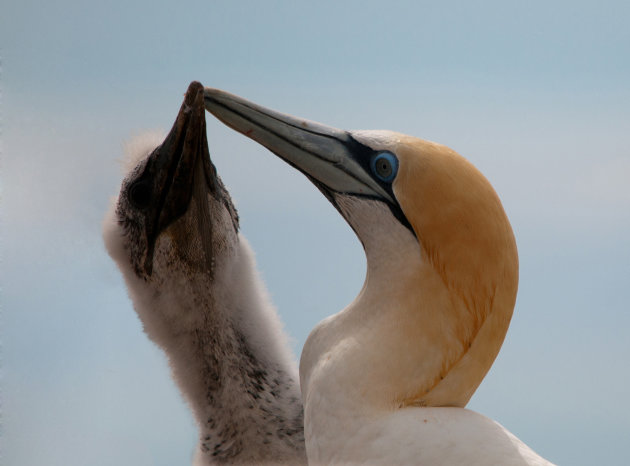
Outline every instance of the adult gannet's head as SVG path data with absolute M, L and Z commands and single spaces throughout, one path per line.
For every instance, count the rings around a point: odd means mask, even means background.
M 306 175 L 330 200 L 349 223 L 363 244 L 368 262 L 366 282 L 358 298 L 342 312 L 322 322 L 310 335 L 303 352 L 300 369 L 304 399 L 308 405 L 309 387 L 320 376 L 320 388 L 343 379 L 344 388 L 352 387 L 351 397 L 389 406 L 464 406 L 488 371 L 502 344 L 514 308 L 518 278 L 517 251 L 511 227 L 497 195 L 487 180 L 470 162 L 445 146 L 389 131 L 344 131 L 272 111 L 220 90 L 205 88 L 205 107 L 226 124 L 260 143 Z
M 109 252 L 123 272 L 135 304 L 161 297 L 162 305 L 135 305 L 150 336 L 160 339 L 159 334 L 196 327 L 195 320 L 204 318 L 203 314 L 191 306 L 190 313 L 182 313 L 181 306 L 172 305 L 185 290 L 194 286 L 202 288 L 212 283 L 215 269 L 232 254 L 237 243 L 238 217 L 228 192 L 223 185 L 209 156 L 203 100 L 203 85 L 194 81 L 189 87 L 172 129 L 163 141 L 142 139 L 139 143 L 131 144 L 125 165 L 127 170 L 118 198 L 106 218 L 104 228 L 104 239 Z

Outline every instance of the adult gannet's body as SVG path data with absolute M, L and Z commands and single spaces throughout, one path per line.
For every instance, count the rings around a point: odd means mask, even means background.
M 309 464 L 534 465 L 550 464 L 497 423 L 464 407 L 493 363 L 506 334 L 516 298 L 519 262 L 513 233 L 499 199 L 487 180 L 466 160 L 447 147 L 385 130 L 346 132 L 272 111 L 225 92 L 206 88 L 206 108 L 225 123 L 257 141 L 306 174 L 347 220 L 364 246 L 367 259 L 367 275 L 362 291 L 348 307 L 320 323 L 309 335 L 300 361 L 300 379 L 305 412 L 306 447 Z
M 172 130 L 163 142 L 135 148 L 131 170 L 123 182 L 119 197 L 106 218 L 104 236 L 108 250 L 122 272 L 135 308 L 149 337 L 166 351 L 176 381 L 192 408 L 200 430 L 200 442 L 194 464 L 305 464 L 302 405 L 297 378 L 297 372 L 278 318 L 257 275 L 252 252 L 246 241 L 238 232 L 238 218 L 230 197 L 210 160 L 207 145 L 202 85 L 192 82 Z

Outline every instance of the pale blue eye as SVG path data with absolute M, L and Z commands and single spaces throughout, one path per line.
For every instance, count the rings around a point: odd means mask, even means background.
M 371 161 L 371 168 L 374 175 L 382 181 L 387 182 L 391 182 L 396 176 L 398 169 L 398 161 L 392 152 L 381 152 L 374 156 Z

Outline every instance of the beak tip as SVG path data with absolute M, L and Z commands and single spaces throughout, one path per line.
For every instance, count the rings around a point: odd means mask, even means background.
M 188 99 L 195 96 L 196 96 L 199 91 L 204 89 L 203 85 L 198 81 L 192 81 L 189 85 L 185 95 L 187 100 Z
M 189 85 L 187 90 L 185 94 L 184 102 L 184 106 L 194 108 L 199 106 L 203 107 L 203 85 L 197 81 L 192 81 Z
M 214 100 L 218 90 L 213 88 L 208 87 L 204 87 L 204 101 L 205 105 L 208 110 Z
M 204 101 L 206 109 L 212 113 L 212 109 L 216 108 L 216 104 L 219 104 L 223 102 L 239 102 L 243 100 L 234 95 L 220 89 L 210 87 L 206 87 L 203 89 Z

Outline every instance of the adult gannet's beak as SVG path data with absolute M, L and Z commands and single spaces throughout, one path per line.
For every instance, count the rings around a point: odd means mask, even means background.
M 302 172 L 328 196 L 331 192 L 356 195 L 383 200 L 395 205 L 393 194 L 387 187 L 372 176 L 369 168 L 370 160 L 375 151 L 355 140 L 348 132 L 314 122 L 284 114 L 263 107 L 239 97 L 221 90 L 206 87 L 204 92 L 205 108 L 228 126 L 256 141 Z

